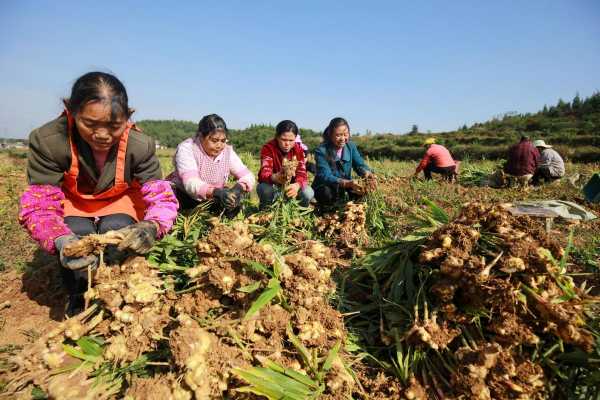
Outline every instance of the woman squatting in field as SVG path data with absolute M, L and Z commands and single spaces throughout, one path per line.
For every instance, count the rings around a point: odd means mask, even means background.
M 373 178 L 373 174 L 362 158 L 355 143 L 350 140 L 350 130 L 348 122 L 342 118 L 338 117 L 331 120 L 323 135 L 324 141 L 315 149 L 316 173 L 313 185 L 317 202 L 323 206 L 330 206 L 340 200 L 344 200 L 347 194 L 350 198 L 356 197 L 354 193 L 361 190 L 360 186 L 352 178 L 353 169 L 360 177 Z
M 176 194 L 182 210 L 191 209 L 207 199 L 214 199 L 212 211 L 216 213 L 224 212 L 225 216 L 231 218 L 238 214 L 241 208 L 242 195 L 252 190 L 255 183 L 254 175 L 243 163 L 231 146 L 227 144 L 227 138 L 228 130 L 225 122 L 219 115 L 211 114 L 203 117 L 199 122 L 197 134 L 192 138 L 187 139 L 178 145 L 173 161 L 175 170 L 169 177 L 176 187 Z M 237 178 L 237 182 L 231 189 L 225 186 L 230 174 Z
M 432 173 L 438 173 L 446 180 L 450 182 L 454 180 L 457 174 L 457 163 L 453 158 L 447 148 L 439 144 L 436 144 L 435 138 L 427 138 L 422 145 L 427 149 L 422 159 L 416 169 L 414 176 L 417 177 L 422 170 L 427 181 L 432 179 Z
M 99 261 L 96 255 L 81 257 L 68 257 L 63 254 L 64 246 L 86 235 L 120 229 L 125 239 L 117 246 L 107 246 L 105 260 L 109 263 L 118 263 L 131 254 L 143 254 L 149 251 L 157 237 L 164 235 L 171 227 L 177 215 L 178 203 L 168 181 L 162 180 L 160 164 L 155 154 L 154 140 L 140 133 L 130 121 L 133 110 L 129 108 L 126 89 L 115 76 L 100 72 L 90 72 L 80 77 L 73 85 L 70 98 L 64 101 L 65 108 L 61 116 L 36 129 L 30 135 L 27 173 L 29 185 L 20 199 L 20 222 L 44 250 L 59 254 L 63 278 L 69 297 L 66 313 L 70 316 L 82 311 L 83 295 L 87 285 L 87 266 L 95 267 Z
M 260 157 L 259 183 L 257 190 L 260 201 L 260 208 L 264 209 L 272 204 L 276 197 L 280 195 L 283 189 L 286 197 L 298 199 L 302 206 L 307 207 L 315 194 L 308 182 L 304 150 L 301 142 L 297 142 L 299 131 L 297 126 L 293 121 L 285 120 L 277 124 L 275 137 L 262 147 Z

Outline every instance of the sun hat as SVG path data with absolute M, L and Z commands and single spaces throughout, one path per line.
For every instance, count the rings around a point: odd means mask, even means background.
M 534 144 L 535 147 L 549 148 L 553 148 L 551 147 L 553 146 L 546 144 L 544 140 L 535 140 L 533 144 Z

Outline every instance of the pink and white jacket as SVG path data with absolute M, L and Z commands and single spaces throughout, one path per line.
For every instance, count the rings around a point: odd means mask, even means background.
M 213 158 L 204 151 L 197 137 L 187 139 L 178 145 L 173 161 L 175 171 L 168 177 L 179 189 L 185 191 L 192 199 L 203 200 L 207 198 L 207 193 L 210 188 L 221 188 L 225 186 L 230 174 L 234 176 L 247 193 L 252 190 L 255 184 L 255 178 L 252 172 L 246 167 L 230 145 L 226 146 L 218 156 Z

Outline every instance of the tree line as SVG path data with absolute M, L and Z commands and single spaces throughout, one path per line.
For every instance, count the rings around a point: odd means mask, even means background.
M 500 159 L 505 157 L 508 146 L 518 140 L 523 133 L 535 139 L 543 139 L 557 148 L 566 158 L 576 162 L 590 162 L 600 160 L 600 93 L 596 93 L 582 100 L 578 94 L 570 101 L 559 100 L 556 105 L 546 105 L 536 113 L 509 113 L 469 126 L 465 124 L 453 131 L 431 134 L 418 132 L 418 125 L 413 125 L 408 134 L 397 134 L 385 133 L 361 135 L 354 135 L 353 139 L 365 155 L 374 158 L 386 158 L 400 160 L 412 160 L 420 158 L 423 152 L 422 143 L 428 136 L 435 136 L 437 140 L 448 147 L 456 158 L 463 159 Z M 162 145 L 173 148 L 179 143 L 195 134 L 197 126 L 196 122 L 176 120 L 142 120 L 137 123 L 146 133 L 154 137 Z M 273 125 L 258 124 L 239 130 L 231 130 L 230 141 L 237 151 L 244 152 L 258 153 L 263 144 L 274 136 L 275 129 Z M 304 142 L 313 150 L 321 141 L 322 132 L 301 128 L 301 135 Z

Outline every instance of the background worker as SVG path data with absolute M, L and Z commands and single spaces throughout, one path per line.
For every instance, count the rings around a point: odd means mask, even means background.
M 559 179 L 565 175 L 565 168 L 564 161 L 557 151 L 553 149 L 551 145 L 546 144 L 543 140 L 537 140 L 533 143 L 540 153 L 540 156 L 535 173 L 532 179 L 532 183 L 536 185 L 540 184 L 542 180 L 549 182 Z
M 452 181 L 456 175 L 457 162 L 452 157 L 448 149 L 441 145 L 435 143 L 435 138 L 427 138 L 423 144 L 426 149 L 424 156 L 416 169 L 414 176 L 416 177 L 422 170 L 427 181 L 432 179 L 432 173 L 439 173 L 445 180 Z
M 527 136 L 522 135 L 520 141 L 516 144 L 510 147 L 507 156 L 507 161 L 504 168 L 504 172 L 507 174 L 517 178 L 521 184 L 526 185 L 532 178 L 537 168 L 540 157 L 540 153 Z

